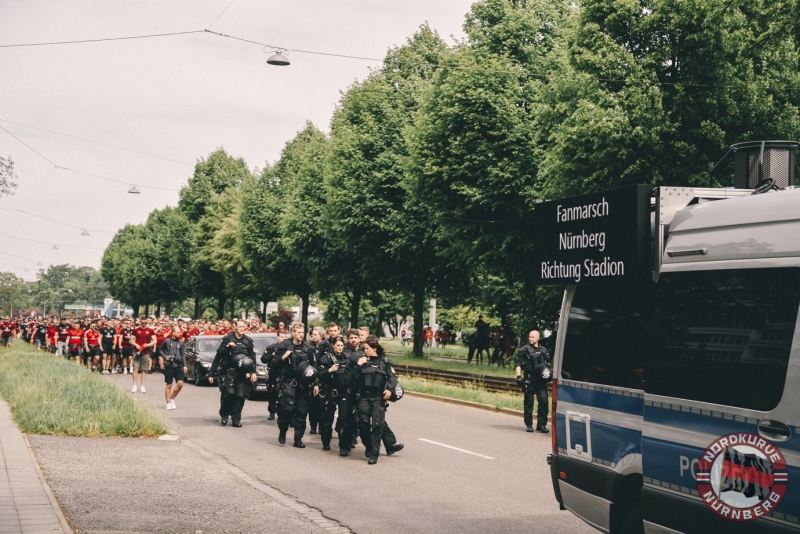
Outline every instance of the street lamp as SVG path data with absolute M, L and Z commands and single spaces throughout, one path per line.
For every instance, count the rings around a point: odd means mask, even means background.
M 88 231 L 84 229 L 81 233 L 82 236 L 88 236 L 90 235 Z
M 286 66 L 291 65 L 287 57 L 288 52 L 283 50 L 278 50 L 274 51 L 272 57 L 271 55 L 267 61 L 267 64 L 279 66 Z
M 134 185 L 131 185 L 130 189 L 128 191 L 129 194 L 140 194 L 140 192 L 138 188 Z

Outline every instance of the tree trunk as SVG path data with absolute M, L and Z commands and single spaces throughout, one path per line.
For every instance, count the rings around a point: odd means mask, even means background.
M 131 306 L 133 310 L 133 316 L 134 318 L 138 318 L 140 314 L 139 313 L 139 304 L 137 303 L 135 303 Z
M 423 334 L 424 330 L 423 319 L 424 293 L 424 288 L 420 286 L 414 289 L 413 302 L 413 353 L 415 357 L 423 358 Z
M 360 304 L 362 296 L 360 291 L 354 291 L 354 293 L 351 301 L 350 320 L 350 328 L 358 328 L 359 312 Z
M 165 312 L 167 315 L 171 317 L 173 313 L 174 307 L 173 302 L 170 301 L 165 304 Z
M 149 317 L 149 304 L 146 304 L 145 306 L 144 315 L 145 317 Z
M 267 322 L 267 305 L 269 301 L 269 297 L 268 296 L 264 296 L 263 298 L 262 296 L 263 302 L 263 311 L 261 314 L 261 319 L 264 324 L 268 323 Z
M 376 328 L 374 334 L 380 338 L 384 332 L 383 331 L 383 326 L 385 318 L 385 312 L 383 309 L 379 309 L 378 318 Z
M 302 305 L 301 317 L 301 321 L 305 326 L 305 331 L 307 332 L 309 328 L 308 319 L 310 293 L 304 294 L 306 295 L 301 295 Z
M 157 303 L 156 308 L 155 314 L 158 319 L 161 315 L 161 302 Z
M 230 302 L 231 306 L 230 308 L 231 312 L 230 316 L 232 319 L 235 318 L 235 297 L 231 297 Z
M 200 318 L 202 312 L 201 309 L 201 297 L 197 296 L 195 296 L 194 301 L 194 312 L 193 317 L 195 320 Z
M 226 298 L 225 296 L 220 296 L 219 298 L 218 296 L 217 315 L 217 319 L 220 320 L 224 318 L 224 317 Z

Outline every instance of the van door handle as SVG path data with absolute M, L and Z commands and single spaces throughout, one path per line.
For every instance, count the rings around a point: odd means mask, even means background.
M 772 420 L 763 420 L 759 422 L 758 428 L 760 436 L 777 441 L 787 441 L 791 436 L 791 429 L 786 425 L 780 422 Z

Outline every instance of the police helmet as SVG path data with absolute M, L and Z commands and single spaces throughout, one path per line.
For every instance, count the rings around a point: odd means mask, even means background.
M 546 382 L 551 382 L 553 379 L 553 374 L 552 367 L 547 363 L 542 363 L 536 367 L 534 372 L 534 376 L 540 380 Z
M 232 358 L 232 363 L 239 372 L 246 373 L 252 373 L 255 369 L 255 362 L 251 358 L 246 355 L 242 354 L 237 354 Z
M 298 374 L 298 380 L 302 383 L 306 385 L 312 384 L 316 379 L 318 375 L 317 369 L 306 361 L 299 363 L 297 372 Z
M 398 383 L 394 389 L 391 394 L 390 400 L 391 402 L 395 402 L 403 398 L 404 394 L 404 390 L 402 386 Z

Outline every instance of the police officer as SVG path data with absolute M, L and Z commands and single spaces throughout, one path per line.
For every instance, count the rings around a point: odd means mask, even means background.
M 246 325 L 245 320 L 237 320 L 234 331 L 224 336 L 216 353 L 209 375 L 209 383 L 213 384 L 217 376 L 221 392 L 220 421 L 222 426 L 226 426 L 230 415 L 233 427 L 241 427 L 241 415 L 247 393 L 250 386 L 249 382 L 256 382 L 254 344 L 251 338 L 245 335 Z
M 273 371 L 270 366 L 267 384 L 268 413 L 269 412 L 268 420 L 274 420 L 277 409 L 277 405 L 280 392 L 279 373 Z M 271 366 L 277 346 L 284 341 L 286 334 L 283 332 L 277 332 L 277 342 L 266 347 L 261 359 L 262 363 Z
M 551 363 L 550 355 L 546 348 L 539 344 L 540 334 L 538 330 L 531 330 L 528 338 L 529 344 L 522 347 L 518 352 L 516 358 L 516 371 L 517 383 L 522 387 L 524 394 L 524 420 L 527 432 L 533 432 L 532 420 L 533 400 L 535 394 L 538 402 L 537 421 L 536 432 L 548 433 L 547 424 L 547 418 L 549 409 L 547 383 L 536 371 L 540 366 Z
M 323 415 L 323 401 L 321 395 L 313 396 L 309 399 L 309 412 L 310 434 L 317 434 L 317 429 L 321 427 L 321 422 Z M 325 339 L 325 330 L 321 327 L 314 327 L 311 333 L 311 340 L 310 344 L 314 350 L 314 358 L 312 364 L 318 368 L 319 359 L 326 350 L 328 344 Z
M 320 357 L 318 370 L 320 374 L 321 397 L 323 397 L 323 414 L 321 428 L 321 436 L 324 450 L 329 450 L 333 431 L 333 422 L 337 409 L 339 416 L 336 423 L 336 431 L 339 437 L 340 456 L 348 456 L 352 442 L 352 435 L 355 430 L 351 416 L 349 397 L 351 393 L 352 368 L 353 364 L 344 353 L 344 341 L 341 337 L 330 344 L 323 346 L 324 352 Z
M 302 440 L 306 427 L 306 419 L 309 408 L 309 397 L 319 395 L 319 387 L 316 379 L 308 384 L 302 380 L 303 369 L 308 369 L 314 359 L 314 349 L 304 341 L 305 333 L 305 326 L 301 323 L 294 323 L 291 330 L 291 338 L 278 345 L 270 367 L 279 375 L 281 390 L 278 402 L 279 443 L 285 444 L 287 431 L 291 425 L 294 429 L 294 447 L 306 448 Z
M 360 357 L 353 369 L 353 373 L 358 403 L 359 432 L 366 449 L 366 454 L 370 466 L 376 464 L 380 449 L 380 445 L 385 432 L 390 431 L 385 421 L 385 415 L 388 401 L 397 385 L 397 378 L 376 336 L 370 334 L 363 343 L 364 356 Z M 387 455 L 393 454 L 403 448 L 402 444 L 395 444 L 387 447 Z

